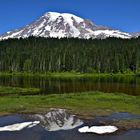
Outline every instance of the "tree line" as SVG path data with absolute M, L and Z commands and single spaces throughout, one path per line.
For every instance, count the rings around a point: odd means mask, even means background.
M 121 72 L 119 73 L 131 72 L 131 71 L 136 73 L 140 71 L 140 38 L 132 39 L 124 39 L 110 38 L 102 40 L 95 39 L 95 40 L 90 39 L 90 40 L 67 38 L 59 39 L 35 37 L 31 37 L 24 39 L 11 39 L 0 41 L 0 72 L 30 72 L 34 73 L 38 72 L 42 73 L 53 72 L 62 72 L 69 71 L 85 73 L 116 73 Z

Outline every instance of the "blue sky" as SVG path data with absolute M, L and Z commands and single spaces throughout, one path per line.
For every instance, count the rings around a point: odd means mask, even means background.
M 13 29 L 22 27 L 32 22 L 41 16 L 45 13 L 49 11 L 59 12 L 72 13 L 84 18 L 92 20 L 95 23 L 100 25 L 104 25 L 117 29 L 128 32 L 135 32 L 140 31 L 140 0 L 0 0 L 0 34 L 1 34 L 8 31 Z

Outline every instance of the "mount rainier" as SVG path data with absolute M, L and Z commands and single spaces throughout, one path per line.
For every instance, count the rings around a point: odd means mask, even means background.
M 0 36 L 0 40 L 2 40 L 10 38 L 26 38 L 32 36 L 38 37 L 55 38 L 65 38 L 63 37 L 72 38 L 78 38 L 89 39 L 89 38 L 96 39 L 94 38 L 104 39 L 110 37 L 114 37 L 119 38 L 128 39 L 132 37 L 133 36 L 128 33 L 122 32 L 118 30 L 114 30 L 110 28 L 103 26 L 99 26 L 95 24 L 89 20 L 86 20 L 72 14 L 67 13 L 63 13 L 49 12 L 45 14 L 36 21 L 20 29 L 17 29 L 13 31 L 8 32 Z

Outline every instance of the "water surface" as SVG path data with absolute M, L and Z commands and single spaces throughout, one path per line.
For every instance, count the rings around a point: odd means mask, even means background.
M 0 86 L 9 86 L 26 87 L 30 87 L 40 88 L 42 94 L 63 93 L 77 92 L 94 91 L 113 92 L 118 92 L 125 93 L 131 95 L 140 95 L 140 78 L 132 77 L 115 77 L 97 78 L 77 78 L 73 79 L 53 78 L 33 77 L 15 76 L 0 76 Z
M 108 134 L 104 135 L 88 134 L 82 134 L 78 132 L 78 128 L 83 126 L 81 126 L 70 130 L 50 131 L 48 131 L 43 127 L 40 125 L 38 125 L 32 128 L 26 128 L 20 131 L 16 132 L 0 132 L 0 140 L 133 140 L 139 140 L 140 136 L 140 129 L 131 129 L 127 131 L 124 131 L 107 135 Z M 3 126 L 15 123 L 20 123 L 26 121 L 30 121 L 30 118 L 24 116 L 24 117 L 20 115 L 12 115 L 14 116 L 10 116 L 0 117 L 0 127 Z M 120 113 L 116 114 L 112 114 L 111 116 L 100 118 L 100 120 L 107 118 L 110 119 L 115 118 L 120 115 L 119 120 L 124 119 L 124 116 L 129 117 L 129 119 L 136 119 L 134 118 L 139 116 L 132 115 L 127 113 L 123 114 L 124 113 Z M 82 125 L 90 125 L 96 124 L 96 119 L 93 121 L 91 120 L 85 124 Z M 56 118 L 59 118 L 57 117 L 61 114 L 58 114 L 58 116 L 55 115 Z M 62 114 L 61 118 L 63 116 Z M 53 118 L 55 117 L 53 116 L 52 116 Z M 54 122 L 51 123 L 54 124 Z M 92 122 L 93 124 L 90 123 Z

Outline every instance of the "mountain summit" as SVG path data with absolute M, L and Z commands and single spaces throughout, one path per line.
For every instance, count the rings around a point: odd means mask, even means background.
M 131 38 L 132 36 L 128 33 L 122 32 L 118 30 L 114 30 L 107 27 L 101 26 L 99 26 L 95 24 L 89 20 L 86 20 L 72 14 L 67 13 L 63 13 L 49 12 L 45 14 L 36 21 L 31 24 L 28 25 L 23 28 L 8 32 L 0 36 L 0 39 L 17 38 L 26 38 L 30 36 L 41 37 L 61 38 L 67 37 L 68 38 L 80 38 L 87 39 L 91 38 L 93 39 L 98 38 L 103 39 L 109 37 L 123 38 L 124 39 Z

